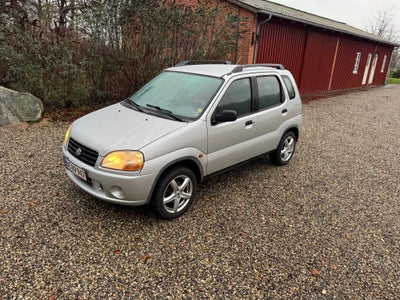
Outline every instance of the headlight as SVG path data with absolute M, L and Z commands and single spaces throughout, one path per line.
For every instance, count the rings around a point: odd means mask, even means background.
M 117 151 L 109 153 L 105 156 L 101 163 L 102 167 L 111 169 L 127 171 L 138 171 L 142 169 L 144 162 L 144 158 L 142 153 L 138 151 Z
M 64 145 L 66 148 L 68 141 L 70 135 L 71 125 L 70 125 L 67 130 L 65 136 L 64 141 Z

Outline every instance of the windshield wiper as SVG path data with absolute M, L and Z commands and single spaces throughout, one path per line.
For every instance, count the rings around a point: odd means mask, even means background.
M 132 100 L 128 98 L 123 101 L 128 104 L 133 107 L 140 112 L 144 112 L 142 107 L 136 103 Z
M 174 114 L 170 111 L 162 108 L 158 106 L 149 104 L 146 104 L 147 107 L 153 108 L 172 118 L 177 121 L 183 122 L 185 121 Z

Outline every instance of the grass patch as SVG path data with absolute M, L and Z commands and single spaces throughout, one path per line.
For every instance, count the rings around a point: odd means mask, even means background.
M 387 84 L 400 84 L 400 78 L 390 78 L 388 77 L 386 81 Z

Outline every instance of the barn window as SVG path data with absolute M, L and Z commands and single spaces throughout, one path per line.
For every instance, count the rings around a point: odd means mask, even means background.
M 384 73 L 385 68 L 387 59 L 387 55 L 384 55 L 383 61 L 381 69 L 381 73 Z
M 353 74 L 358 74 L 358 70 L 360 62 L 361 56 L 361 52 L 357 52 L 357 53 L 354 66 Z

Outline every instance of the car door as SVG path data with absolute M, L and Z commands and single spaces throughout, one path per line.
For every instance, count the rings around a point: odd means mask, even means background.
M 229 85 L 223 94 L 217 102 L 216 106 L 210 113 L 207 119 L 208 133 L 208 152 L 207 175 L 249 159 L 254 155 L 254 140 L 256 129 L 256 121 L 253 114 L 253 96 L 251 79 L 247 77 L 234 80 Z M 215 116 L 227 110 L 234 111 L 237 113 L 237 119 L 233 121 L 221 122 L 215 122 Z
M 266 76 L 256 76 L 256 83 L 258 94 L 257 100 L 258 98 L 257 128 L 255 140 L 255 155 L 259 155 L 274 150 L 277 146 L 281 137 L 281 127 L 288 118 L 288 110 L 286 98 L 281 82 L 278 76 L 272 75 Z

